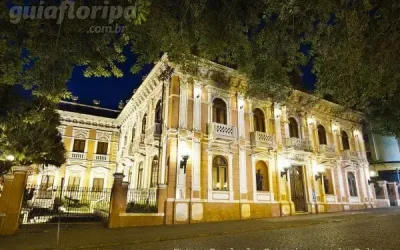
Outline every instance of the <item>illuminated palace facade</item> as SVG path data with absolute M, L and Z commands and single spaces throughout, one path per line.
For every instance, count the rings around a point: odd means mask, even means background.
M 159 80 L 165 62 L 159 62 L 135 92 L 116 120 L 120 127 L 120 136 L 118 156 L 118 172 L 123 172 L 130 188 L 155 188 L 166 185 L 167 195 L 165 206 L 165 218 L 167 224 L 276 216 L 305 213 L 330 212 L 374 207 L 374 199 L 368 184 L 369 172 L 362 132 L 362 114 L 352 111 L 343 111 L 340 106 L 299 91 L 294 91 L 287 103 L 282 104 L 245 97 L 240 90 L 245 83 L 234 70 L 208 62 L 199 68 L 197 77 L 183 73 L 177 65 L 170 80 L 164 82 Z
M 298 213 L 317 213 L 369 208 L 374 206 L 374 197 L 368 184 L 369 173 L 362 133 L 362 114 L 351 111 L 343 111 L 340 106 L 299 91 L 294 91 L 288 101 L 283 104 L 246 97 L 242 91 L 245 81 L 234 70 L 209 62 L 199 67 L 199 74 L 195 77 L 182 72 L 178 65 L 172 65 L 175 71 L 167 82 L 159 79 L 167 62 L 165 56 L 152 70 L 119 114 L 105 116 L 100 113 L 81 112 L 78 108 L 73 111 L 60 111 L 63 123 L 60 128 L 68 153 L 67 163 L 60 169 L 39 169 L 39 175 L 30 176 L 31 183 L 44 184 L 53 175 L 58 184 L 61 177 L 65 178 L 65 185 L 84 187 L 111 187 L 113 180 L 112 174 L 117 172 L 124 173 L 124 180 L 131 189 L 154 190 L 154 196 L 158 187 L 166 188 L 165 211 L 165 223 L 169 224 L 292 215 Z

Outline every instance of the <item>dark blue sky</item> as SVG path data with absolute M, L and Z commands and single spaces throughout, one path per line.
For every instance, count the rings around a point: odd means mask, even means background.
M 102 77 L 100 78 L 93 77 L 87 78 L 83 76 L 84 67 L 76 67 L 68 84 L 68 89 L 74 95 L 79 97 L 78 103 L 93 105 L 93 100 L 95 99 L 101 101 L 99 106 L 112 109 L 118 109 L 118 105 L 121 99 L 125 101 L 131 97 L 133 90 L 139 86 L 142 81 L 142 77 L 148 74 L 152 68 L 152 64 L 145 67 L 140 74 L 133 75 L 130 71 L 130 67 L 135 61 L 135 56 L 126 47 L 124 53 L 127 57 L 127 62 L 118 66 L 124 72 L 124 76 L 120 78 L 113 77 L 107 78 Z
M 134 89 L 138 88 L 142 81 L 143 76 L 149 73 L 153 66 L 152 64 L 145 67 L 140 74 L 133 75 L 130 71 L 130 67 L 135 61 L 135 56 L 130 52 L 129 48 L 125 48 L 124 53 L 127 57 L 126 63 L 119 65 L 121 70 L 124 72 L 124 76 L 121 78 L 112 77 L 108 78 L 87 78 L 83 76 L 83 67 L 76 67 L 68 84 L 68 90 L 72 92 L 74 96 L 79 96 L 78 103 L 93 105 L 93 99 L 100 100 L 100 104 L 99 106 L 112 109 L 118 109 L 118 105 L 121 99 L 125 101 L 131 97 Z M 307 89 L 313 89 L 316 81 L 315 75 L 311 74 L 312 66 L 312 60 L 306 66 L 300 67 L 303 72 L 303 83 Z M 308 49 L 303 47 L 303 51 Z

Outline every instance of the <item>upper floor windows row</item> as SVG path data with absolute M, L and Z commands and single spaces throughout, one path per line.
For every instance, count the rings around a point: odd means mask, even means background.
M 72 151 L 75 152 L 84 153 L 86 149 L 86 140 L 80 139 L 74 139 Z M 108 153 L 108 142 L 98 141 L 97 144 L 96 154 L 107 155 Z

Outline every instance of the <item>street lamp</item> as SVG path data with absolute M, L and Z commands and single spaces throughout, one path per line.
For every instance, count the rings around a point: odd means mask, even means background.
M 286 180 L 287 178 L 287 173 L 290 168 L 290 164 L 289 160 L 285 159 L 284 161 L 283 159 L 282 165 L 281 169 L 282 167 L 282 169 L 280 173 L 281 177 L 286 176 Z
M 322 166 L 318 166 L 317 169 L 316 173 L 315 174 L 315 181 L 319 181 L 317 180 L 322 179 L 323 175 L 324 171 L 325 172 Z
M 181 169 L 183 169 L 185 174 L 186 174 L 186 168 L 187 162 L 190 156 L 190 151 L 187 146 L 185 142 L 183 146 L 183 151 L 181 155 L 180 166 Z
M 6 160 L 11 162 L 15 160 L 15 157 L 12 155 L 8 155 L 7 157 L 6 155 Z

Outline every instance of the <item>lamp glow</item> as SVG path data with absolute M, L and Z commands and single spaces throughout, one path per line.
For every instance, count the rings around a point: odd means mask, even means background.
M 6 160 L 9 161 L 14 161 L 15 159 L 16 158 L 12 155 L 8 155 L 7 157 L 6 155 Z

